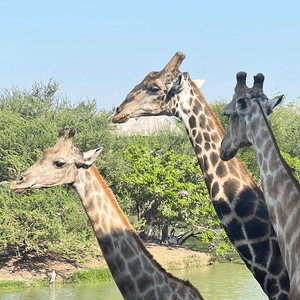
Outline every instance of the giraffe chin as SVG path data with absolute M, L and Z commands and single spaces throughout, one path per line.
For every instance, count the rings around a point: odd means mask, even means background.
M 220 154 L 220 156 L 221 160 L 226 161 L 228 161 L 234 157 L 235 157 L 236 153 L 237 155 L 238 150 L 234 150 L 229 152 L 223 151 L 221 149 Z

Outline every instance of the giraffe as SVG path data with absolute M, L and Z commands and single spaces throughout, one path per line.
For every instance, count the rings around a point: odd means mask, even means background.
M 115 281 L 124 299 L 133 300 L 169 300 L 173 299 L 182 300 L 203 299 L 198 290 L 189 282 L 178 279 L 163 269 L 147 250 L 122 212 L 113 194 L 97 170 L 93 163 L 103 148 L 96 149 L 85 152 L 73 145 L 72 140 L 76 130 L 71 129 L 65 141 L 65 131 L 61 130 L 59 134 L 59 140 L 54 146 L 45 150 L 40 159 L 11 184 L 11 189 L 17 193 L 23 193 L 29 189 L 35 189 L 46 188 L 64 184 L 68 184 L 75 189 L 89 218 L 103 254 Z
M 262 192 L 246 170 L 244 165 L 237 157 L 228 162 L 223 162 L 219 157 L 220 143 L 224 135 L 224 131 L 218 119 L 205 100 L 201 92 L 186 72 L 182 73 L 178 68 L 186 55 L 178 51 L 161 72 L 150 72 L 141 83 L 134 87 L 122 104 L 117 108 L 112 120 L 113 123 L 122 123 L 133 117 L 156 115 L 176 116 L 183 122 L 203 173 L 212 202 L 223 226 L 229 238 L 248 268 L 252 273 L 261 286 L 263 290 L 270 299 L 287 299 L 289 288 L 289 279 L 282 258 L 275 233 L 269 218 L 268 212 Z
M 246 72 L 239 72 L 237 75 L 237 83 L 235 89 L 235 93 L 231 102 L 224 107 L 224 114 L 229 117 L 229 123 L 221 145 L 220 156 L 222 160 L 228 160 L 235 156 L 239 148 L 253 144 L 256 160 L 260 170 L 262 187 L 270 218 L 278 238 L 279 245 L 290 280 L 290 288 L 289 299 L 300 299 L 300 188 L 299 184 L 293 175 L 289 167 L 281 156 L 276 140 L 272 131 L 270 122 L 268 117 L 276 106 L 282 101 L 283 95 L 269 99 L 263 92 L 264 75 L 260 73 L 254 76 L 254 84 L 251 89 L 246 86 Z

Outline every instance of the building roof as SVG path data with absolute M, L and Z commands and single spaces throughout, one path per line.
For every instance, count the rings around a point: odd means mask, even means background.
M 175 123 L 166 116 L 152 116 L 148 117 L 144 117 L 134 118 L 129 119 L 126 123 L 118 124 L 116 124 L 117 127 L 116 132 L 120 134 L 131 135 L 139 134 L 145 136 L 147 136 L 153 133 L 153 132 L 168 128 L 172 131 L 179 132 L 180 132 L 180 130 L 175 124 Z

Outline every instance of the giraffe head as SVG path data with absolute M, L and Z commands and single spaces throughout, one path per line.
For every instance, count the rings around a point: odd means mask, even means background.
M 188 83 L 189 77 L 188 73 L 181 73 L 179 67 L 184 59 L 186 54 L 178 51 L 161 72 L 150 72 L 141 83 L 134 87 L 134 88 L 127 96 L 123 103 L 117 108 L 112 120 L 115 123 L 123 123 L 129 120 L 129 118 L 142 116 L 165 115 L 173 115 L 175 110 L 174 107 L 175 105 L 172 101 L 173 96 L 177 94 L 184 89 L 185 85 Z
M 235 156 L 237 152 L 241 147 L 253 145 L 254 140 L 259 134 L 261 139 L 264 139 L 263 131 L 259 130 L 261 129 L 260 124 L 264 120 L 269 124 L 268 114 L 269 116 L 275 107 L 282 101 L 283 95 L 274 97 L 273 99 L 270 99 L 264 94 L 263 89 L 264 75 L 260 73 L 254 76 L 254 83 L 252 88 L 248 88 L 246 85 L 246 72 L 239 72 L 237 75 L 237 82 L 232 101 L 224 107 L 224 115 L 228 116 L 228 126 L 221 144 L 220 156 L 222 160 L 228 161 Z
M 17 193 L 21 194 L 30 189 L 48 188 L 64 184 L 74 184 L 80 168 L 88 169 L 100 153 L 103 148 L 100 148 L 84 152 L 79 148 L 75 147 L 72 142 L 72 139 L 75 134 L 75 129 L 71 129 L 66 140 L 64 139 L 65 132 L 62 128 L 59 133 L 59 141 L 52 147 L 46 149 L 39 160 L 13 182 L 12 183 L 10 188 Z

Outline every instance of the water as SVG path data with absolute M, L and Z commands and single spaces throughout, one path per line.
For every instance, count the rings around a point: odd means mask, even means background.
M 97 300 L 101 299 L 106 300 L 122 300 L 123 298 L 114 282 L 108 283 L 89 285 L 62 285 L 54 287 L 44 288 L 40 288 L 28 289 L 27 291 L 21 290 L 14 292 L 0 292 L 0 299 L 3 300 L 68 300 Z
M 204 299 L 215 300 L 246 300 L 244 299 L 253 300 L 265 300 L 269 298 L 264 293 L 261 288 L 245 265 L 241 263 L 219 263 L 212 266 L 207 266 L 199 268 L 196 270 L 188 270 L 184 273 L 178 271 L 172 273 L 176 276 L 184 279 L 188 279 L 192 284 L 198 288 Z
M 212 266 L 207 266 L 195 269 L 191 269 L 171 272 L 176 276 L 190 281 L 198 288 L 204 299 L 215 300 L 242 300 L 246 299 L 251 300 L 264 300 L 268 299 L 262 291 L 260 287 L 244 264 L 239 263 L 218 263 Z M 121 300 L 123 299 L 119 291 L 114 282 L 102 283 L 90 285 L 56 285 L 55 287 L 39 288 L 33 288 L 26 290 L 10 291 L 0 291 L 0 300 L 89 300 Z

